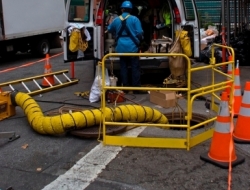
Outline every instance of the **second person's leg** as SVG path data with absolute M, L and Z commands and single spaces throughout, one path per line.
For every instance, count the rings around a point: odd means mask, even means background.
M 131 63 L 132 79 L 132 86 L 136 87 L 140 87 L 141 85 L 140 77 L 141 73 L 140 68 L 139 57 L 135 56 L 137 57 L 131 57 L 130 59 Z

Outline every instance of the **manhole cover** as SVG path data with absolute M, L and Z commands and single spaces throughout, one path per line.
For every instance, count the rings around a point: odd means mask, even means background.
M 102 128 L 100 132 L 100 127 L 98 126 L 95 126 L 91 127 L 87 127 L 83 129 L 79 130 L 75 130 L 70 132 L 71 134 L 79 137 L 91 138 L 95 138 L 99 137 L 99 131 L 101 136 L 103 135 L 102 130 Z M 125 131 L 126 129 L 126 127 L 124 126 L 117 127 L 113 126 L 107 126 L 106 129 L 106 134 L 109 135 L 113 135 L 121 133 Z
M 71 134 L 75 136 L 89 138 L 98 138 L 99 136 L 99 131 L 101 137 L 103 134 L 103 132 L 102 128 L 100 131 L 100 126 L 93 126 L 91 127 L 86 127 L 79 130 L 76 130 L 70 131 L 70 135 Z M 83 111 L 84 109 L 77 107 L 71 107 L 63 106 L 57 111 L 51 111 L 46 115 L 50 116 L 54 116 L 60 114 L 66 114 L 70 112 L 72 112 Z M 106 134 L 109 135 L 115 135 L 123 132 L 126 131 L 126 126 L 106 126 Z
M 185 120 L 185 116 L 188 114 L 184 112 L 182 113 L 178 113 L 174 112 L 176 113 L 165 113 L 164 115 L 167 117 L 170 124 L 187 124 L 187 121 Z M 205 121 L 209 119 L 208 116 L 202 114 L 194 113 L 192 115 L 192 120 L 191 118 L 190 125 L 192 126 L 200 123 Z M 186 130 L 185 128 L 179 127 L 174 127 L 170 129 L 181 130 Z M 208 124 L 204 125 L 196 128 L 196 129 L 205 128 L 203 127 L 208 127 Z

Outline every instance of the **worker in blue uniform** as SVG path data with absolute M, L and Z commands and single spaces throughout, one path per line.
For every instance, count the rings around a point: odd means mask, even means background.
M 112 23 L 108 26 L 107 31 L 115 35 L 116 39 L 116 45 L 115 49 L 116 53 L 139 53 L 139 48 L 140 42 L 143 38 L 143 31 L 140 20 L 137 17 L 130 14 L 133 7 L 131 1 L 124 1 L 120 7 L 122 12 L 120 16 L 115 18 Z M 120 56 L 120 61 L 121 81 L 123 86 L 129 86 L 128 73 L 128 65 L 131 64 L 132 78 L 132 87 L 141 87 L 140 75 L 140 71 L 139 56 Z

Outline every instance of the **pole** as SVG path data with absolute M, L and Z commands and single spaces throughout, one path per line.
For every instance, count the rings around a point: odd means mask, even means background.
M 75 77 L 75 73 L 74 62 L 71 62 L 71 79 L 74 79 Z
M 234 0 L 234 37 L 235 39 L 238 34 L 237 27 L 238 26 L 237 21 L 237 5 L 236 0 Z
M 238 4 L 239 14 L 239 24 L 240 32 L 242 32 L 242 23 L 241 16 L 242 12 L 241 7 L 242 9 L 241 4 L 241 0 L 238 0 Z
M 230 4 L 230 0 L 227 0 L 227 43 L 228 47 L 230 44 L 230 40 L 231 26 L 231 21 L 230 14 L 231 16 L 230 11 L 231 9 Z
M 225 45 L 225 0 L 222 0 L 221 3 L 221 13 L 222 29 L 222 33 L 221 31 L 222 39 L 222 45 Z M 226 52 L 225 48 L 222 48 L 222 62 L 226 62 Z M 225 73 L 225 66 L 222 67 L 222 68 Z

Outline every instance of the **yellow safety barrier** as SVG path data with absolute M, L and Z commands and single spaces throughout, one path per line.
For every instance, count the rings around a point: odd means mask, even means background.
M 234 50 L 230 47 L 217 44 L 212 44 L 212 55 L 209 65 L 193 68 L 191 68 L 191 63 L 189 58 L 185 54 L 169 53 L 126 53 L 122 54 L 112 53 L 105 55 L 102 60 L 102 81 L 102 85 L 101 106 L 103 111 L 106 106 L 106 90 L 127 90 L 168 91 L 183 91 L 187 93 L 186 100 L 187 111 L 185 116 L 186 124 L 157 124 L 147 123 L 119 122 L 105 121 L 107 116 L 104 111 L 102 120 L 103 130 L 103 139 L 102 141 L 104 145 L 124 146 L 143 147 L 168 148 L 181 148 L 189 150 L 196 145 L 212 137 L 214 129 L 213 125 L 199 134 L 191 137 L 191 131 L 215 121 L 217 116 L 212 117 L 200 123 L 191 126 L 191 122 L 193 113 L 193 106 L 194 100 L 198 97 L 209 94 L 211 97 L 211 110 L 218 112 L 218 107 L 215 101 L 216 99 L 220 100 L 220 96 L 215 93 L 229 87 L 229 84 L 234 82 L 234 61 L 222 62 L 223 63 L 216 63 L 214 55 L 214 51 L 215 47 L 225 48 L 231 51 L 233 59 L 234 60 Z M 126 87 L 120 86 L 114 87 L 105 85 L 105 61 L 110 57 L 119 57 L 122 56 L 129 56 L 152 57 L 156 57 L 183 56 L 187 61 L 187 87 L 177 88 L 166 88 L 144 87 Z M 136 137 L 118 136 L 106 135 L 106 125 L 111 126 L 130 126 L 137 127 L 141 126 L 152 127 L 159 127 L 167 130 L 170 128 L 183 128 L 186 132 L 185 138 L 161 137 L 156 138 L 154 137 Z M 191 74 L 202 70 L 211 70 L 211 76 L 212 80 L 210 84 L 196 89 L 191 90 Z M 218 67 L 230 64 L 232 65 L 232 74 L 230 75 L 219 70 Z M 216 73 L 225 76 L 228 80 L 216 83 L 215 78 Z M 232 99 L 232 92 L 231 90 L 230 99 L 230 106 Z

